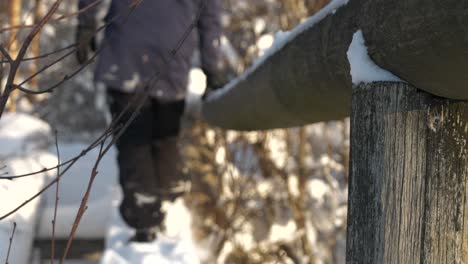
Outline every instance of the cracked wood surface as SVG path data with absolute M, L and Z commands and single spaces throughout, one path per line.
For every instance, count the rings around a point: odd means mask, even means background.
M 468 102 L 445 99 L 427 94 L 402 83 L 376 83 L 360 86 L 353 91 L 353 102 L 351 132 L 351 151 L 347 254 L 347 263 L 468 263 Z

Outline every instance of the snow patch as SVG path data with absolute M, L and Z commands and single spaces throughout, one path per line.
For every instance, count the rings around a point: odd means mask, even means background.
M 324 200 L 326 195 L 331 192 L 329 187 L 323 180 L 319 179 L 313 179 L 308 182 L 307 185 L 308 192 L 310 193 L 312 199 L 319 202 L 319 203 L 323 203 Z
M 292 196 L 297 198 L 298 197 L 300 196 L 299 185 L 300 185 L 299 181 L 299 177 L 297 175 L 293 174 L 291 174 L 288 178 L 288 187 L 290 192 Z
M 258 17 L 255 21 L 254 28 L 255 33 L 258 35 L 265 30 L 266 26 L 266 22 L 265 19 L 259 18 Z
M 396 76 L 389 72 L 381 68 L 373 62 L 368 54 L 368 50 L 366 46 L 363 34 L 361 30 L 359 30 L 354 33 L 352 41 L 347 52 L 347 55 L 350 66 L 350 72 L 352 79 L 353 84 L 366 83 L 378 81 L 387 81 L 399 82 L 403 81 Z
M 257 46 L 259 50 L 259 54 L 262 55 L 274 44 L 275 39 L 273 35 L 271 34 L 265 34 L 260 37 L 257 42 L 256 45 Z
M 128 242 L 133 232 L 129 227 L 125 225 L 118 212 L 118 198 L 114 202 L 114 215 L 112 224 L 108 232 L 106 240 L 106 249 L 100 263 L 103 264 L 131 264 L 135 263 L 148 264 L 152 264 L 156 263 L 161 264 L 169 263 L 174 264 L 195 264 L 199 263 L 198 256 L 193 241 L 191 233 L 191 216 L 182 199 L 178 199 L 173 203 L 163 205 L 167 210 L 167 214 L 165 220 L 165 224 L 167 230 L 165 234 L 158 234 L 158 238 L 154 242 L 148 243 L 142 243 Z
M 276 242 L 290 242 L 294 240 L 294 235 L 297 229 L 296 223 L 292 220 L 283 225 L 274 223 L 270 229 L 269 240 L 269 241 Z
M 57 158 L 40 147 L 42 144 L 37 144 L 36 140 L 31 140 L 38 136 L 49 137 L 50 128 L 46 123 L 34 117 L 23 114 L 7 113 L 0 120 L 0 168 L 5 167 L 1 170 L 0 174 L 8 172 L 8 175 L 15 175 L 28 173 L 41 170 L 46 167 L 51 167 L 57 165 Z M 5 260 L 13 225 L 13 222 L 17 224 L 16 230 L 9 259 L 9 263 L 22 264 L 29 263 L 30 252 L 32 252 L 32 246 L 35 230 L 35 225 L 39 212 L 40 199 L 35 199 L 16 212 L 0 222 L 0 260 Z M 43 187 L 47 177 L 54 173 L 53 171 L 49 173 L 43 173 L 28 177 L 11 180 L 0 180 L 0 200 L 4 202 L 0 207 L 0 215 L 5 215 L 34 195 Z
M 103 158 L 98 169 L 98 174 L 95 179 L 88 202 L 88 208 L 81 221 L 80 226 L 75 237 L 89 239 L 105 237 L 107 228 L 110 224 L 112 217 L 112 207 L 110 206 L 120 190 L 117 184 L 118 173 L 116 159 L 117 152 L 113 147 Z M 58 217 L 56 223 L 56 238 L 66 238 L 68 237 L 78 209 L 84 194 L 86 190 L 94 163 L 99 153 L 99 149 L 94 149 L 75 163 L 60 180 Z M 52 231 L 52 227 L 51 222 L 53 218 L 55 203 L 55 193 L 56 189 L 55 186 L 48 190 L 42 195 L 43 203 L 38 230 L 38 236 L 42 238 L 50 238 Z M 82 150 L 86 148 L 87 144 L 78 142 L 65 144 L 59 141 L 60 157 L 63 162 L 79 154 Z
M 206 76 L 203 71 L 199 68 L 192 68 L 189 73 L 189 80 L 188 89 L 189 95 L 196 95 L 201 96 L 204 92 L 206 85 Z
M 141 193 L 135 193 L 134 196 L 136 203 L 138 207 L 143 207 L 144 205 L 151 204 L 155 203 L 157 201 L 157 197 L 156 196 L 152 196 Z
M 50 138 L 51 133 L 51 129 L 47 123 L 37 118 L 25 114 L 13 113 L 5 113 L 0 120 L 0 158 L 26 154 L 34 150 L 44 148 Z
M 203 71 L 199 68 L 192 68 L 189 73 L 189 80 L 187 90 L 185 113 L 186 117 L 192 117 L 196 119 L 201 116 L 201 112 L 202 96 L 204 94 L 206 87 L 206 76 Z

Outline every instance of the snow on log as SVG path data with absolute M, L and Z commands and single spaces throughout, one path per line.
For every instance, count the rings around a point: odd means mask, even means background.
M 351 76 L 351 68 L 369 63 L 361 62 L 351 65 L 348 60 L 351 42 L 360 30 L 365 41 L 365 50 L 376 65 L 417 88 L 438 96 L 454 99 L 468 100 L 468 32 L 465 27 L 468 22 L 468 2 L 456 0 L 414 0 L 402 1 L 380 0 L 333 0 L 328 6 L 291 32 L 285 41 L 277 45 L 247 72 L 208 99 L 203 106 L 203 117 L 213 125 L 234 130 L 256 130 L 296 126 L 316 122 L 344 118 L 350 114 L 350 102 L 353 80 L 360 80 L 359 76 Z M 353 72 L 363 72 L 354 68 Z

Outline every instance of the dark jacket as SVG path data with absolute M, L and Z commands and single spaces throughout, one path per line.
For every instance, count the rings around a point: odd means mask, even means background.
M 188 75 L 191 65 L 191 60 L 195 47 L 199 42 L 202 68 L 207 74 L 214 73 L 218 70 L 220 60 L 219 43 L 221 32 L 220 16 L 221 12 L 220 0 L 112 0 L 105 22 L 110 23 L 105 31 L 105 35 L 95 72 L 95 81 L 103 83 L 109 87 L 127 92 L 133 92 L 136 88 L 150 84 L 150 94 L 154 97 L 168 101 L 183 99 L 186 93 Z M 171 56 L 171 51 L 175 48 L 186 32 L 195 21 L 195 27 L 182 45 L 175 57 Z M 84 24 L 91 19 L 95 19 L 96 8 L 92 8 L 79 16 L 79 23 Z M 79 0 L 79 9 L 84 8 L 97 0 Z M 151 82 L 159 72 L 158 83 Z M 134 2 L 140 2 L 134 9 L 130 8 Z M 200 13 L 199 19 L 196 23 L 196 17 Z

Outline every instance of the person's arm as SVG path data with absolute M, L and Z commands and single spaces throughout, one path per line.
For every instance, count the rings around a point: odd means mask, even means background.
M 98 8 L 97 8 L 103 0 L 79 0 L 78 5 L 78 12 L 79 10 L 78 19 L 79 25 L 85 25 L 91 21 L 95 21 Z
M 200 0 L 205 2 L 202 8 L 199 20 L 197 25 L 199 34 L 200 51 L 201 59 L 201 67 L 207 77 L 207 88 L 211 90 L 220 88 L 227 82 L 227 78 L 225 75 L 225 66 L 222 57 L 220 46 L 220 39 L 222 35 L 221 15 L 222 9 L 220 0 Z
M 79 0 L 78 5 L 79 14 L 78 15 L 78 26 L 76 32 L 76 44 L 77 46 L 76 57 L 79 63 L 81 64 L 85 63 L 88 59 L 88 55 L 90 50 L 95 50 L 95 37 L 97 26 L 96 15 L 98 6 L 102 0 Z

